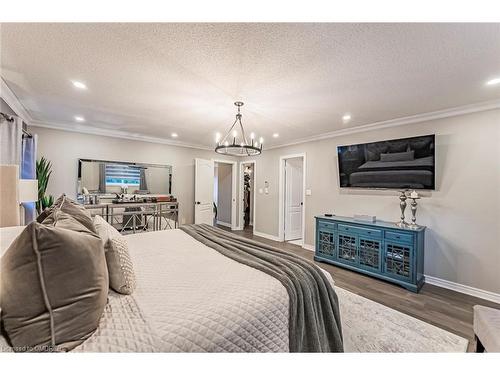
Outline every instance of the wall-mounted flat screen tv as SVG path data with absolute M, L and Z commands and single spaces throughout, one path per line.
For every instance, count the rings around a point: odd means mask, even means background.
M 435 134 L 423 136 L 344 146 L 337 146 L 340 187 L 350 188 L 391 189 L 422 189 L 435 190 Z

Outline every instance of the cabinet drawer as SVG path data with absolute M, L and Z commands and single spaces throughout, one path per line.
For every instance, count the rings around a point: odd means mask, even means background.
M 321 230 L 321 228 L 329 230 L 334 230 L 336 226 L 336 224 L 334 223 L 324 221 L 320 221 L 318 225 Z
M 391 240 L 400 242 L 413 243 L 413 235 L 396 232 L 386 231 L 385 234 L 385 238 Z
M 381 238 L 382 236 L 382 231 L 380 230 L 368 228 L 364 228 L 360 227 L 347 225 L 343 224 L 339 224 L 338 227 L 339 231 L 348 232 L 355 234 L 358 234 L 370 237 L 377 238 Z

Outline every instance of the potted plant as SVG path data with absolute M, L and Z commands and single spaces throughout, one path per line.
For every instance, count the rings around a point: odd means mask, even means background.
M 38 183 L 38 200 L 36 203 L 36 207 L 39 214 L 45 210 L 45 208 L 49 207 L 53 204 L 54 200 L 53 196 L 51 195 L 46 196 L 46 191 L 50 176 L 52 172 L 51 168 L 52 168 L 51 162 L 43 157 L 36 162 L 36 172 Z

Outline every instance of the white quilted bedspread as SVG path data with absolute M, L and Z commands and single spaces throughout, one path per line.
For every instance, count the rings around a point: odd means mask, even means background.
M 73 351 L 98 352 L 119 352 L 123 351 L 148 352 L 288 352 L 288 318 L 289 314 L 288 293 L 279 281 L 261 272 L 232 260 L 205 246 L 180 230 L 170 230 L 126 236 L 138 282 L 137 290 L 130 296 L 123 296 L 110 292 L 110 299 L 97 332 Z

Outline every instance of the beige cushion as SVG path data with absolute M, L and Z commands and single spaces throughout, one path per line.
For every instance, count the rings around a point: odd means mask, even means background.
M 478 305 L 474 305 L 474 318 L 473 325 L 475 334 L 479 339 L 487 352 L 500 352 L 500 310 L 488 307 Z
M 2 287 L 0 293 L 0 298 L 2 305 L 2 321 L 4 329 L 15 351 L 71 350 L 90 336 L 96 329 L 107 301 L 108 289 L 108 276 L 103 247 L 99 237 L 69 215 L 56 209 L 48 225 L 32 222 L 25 229 L 13 242 L 2 258 L 0 275 Z
M 73 217 L 91 231 L 97 233 L 90 215 L 84 206 L 74 201 L 63 194 L 56 201 L 53 205 L 45 210 L 37 217 L 36 221 L 41 223 L 53 213 L 57 208 Z
M 117 292 L 123 294 L 132 294 L 136 287 L 136 280 L 132 262 L 130 256 L 127 242 L 119 232 L 99 215 L 94 216 L 94 225 L 104 245 L 107 265 L 108 267 L 110 287 Z

